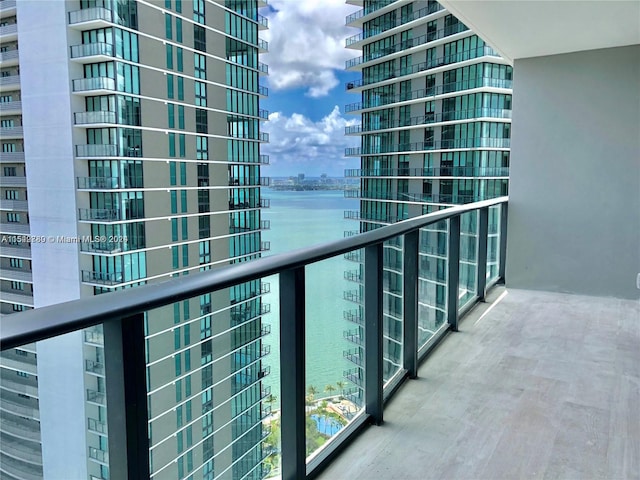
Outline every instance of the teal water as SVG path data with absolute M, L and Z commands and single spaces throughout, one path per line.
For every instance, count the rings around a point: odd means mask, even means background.
M 355 288 L 353 283 L 344 280 L 344 271 L 357 268 L 341 256 L 306 267 L 306 384 L 315 386 L 319 393 L 315 397 L 325 396 L 325 387 L 330 384 L 335 387 L 336 381 L 343 381 L 343 371 L 353 366 L 343 358 L 343 351 L 352 346 L 343 338 L 343 331 L 355 327 L 343 319 L 343 311 L 355 307 L 343 299 L 343 291 Z M 271 230 L 263 232 L 262 240 L 271 242 L 271 249 L 266 255 L 282 253 L 322 242 L 343 238 L 345 230 L 358 230 L 358 221 L 344 220 L 343 211 L 358 209 L 358 200 L 345 199 L 342 191 L 277 191 L 265 188 L 262 195 L 271 200 L 271 208 L 263 210 L 263 218 L 271 221 Z M 271 292 L 263 297 L 263 302 L 271 304 L 271 312 L 264 316 L 264 323 L 271 325 L 271 334 L 265 337 L 264 343 L 271 345 L 271 354 L 265 358 L 265 364 L 271 366 L 271 373 L 264 382 L 278 398 L 275 408 L 279 405 L 279 288 L 277 275 L 264 279 L 271 284 Z

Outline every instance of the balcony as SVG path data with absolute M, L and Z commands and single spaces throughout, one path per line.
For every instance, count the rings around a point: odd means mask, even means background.
M 484 167 L 442 166 L 444 167 L 422 168 L 380 169 L 349 169 L 345 170 L 345 177 L 349 178 L 386 177 L 410 177 L 414 178 L 421 177 L 427 178 L 438 177 L 458 177 L 462 178 L 475 177 L 508 177 L 509 173 L 509 167 Z M 345 196 L 350 197 L 353 190 L 345 190 Z M 352 198 L 360 198 L 358 195 Z
M 93 7 L 69 12 L 69 24 L 72 28 L 87 29 L 92 29 L 106 27 L 114 21 L 113 11 L 102 7 Z
M 268 42 L 260 38 L 258 38 L 258 49 L 260 53 L 268 53 Z
M 402 18 L 400 22 L 394 21 L 375 27 L 370 28 L 356 35 L 349 37 L 345 40 L 345 46 L 348 48 L 358 48 L 360 47 L 359 43 L 366 39 L 374 37 L 396 27 L 401 26 L 404 28 L 409 28 L 406 24 L 444 9 L 439 3 L 435 2 Z
M 0 163 L 6 164 L 9 163 L 24 163 L 25 159 L 25 155 L 24 152 L 0 152 Z M 3 185 L 5 185 L 4 182 L 10 177 L 2 177 Z M 24 182 L 24 186 L 26 186 L 26 177 L 15 177 L 18 178 L 25 178 Z
M 124 189 L 143 188 L 143 181 L 142 177 L 126 176 L 128 177 L 77 177 L 77 188 L 80 190 L 111 190 Z
M 0 138 L 5 139 L 16 139 L 23 138 L 24 133 L 23 130 L 23 126 L 17 127 L 4 127 L 0 128 Z
M 432 59 L 422 63 L 408 67 L 397 69 L 386 76 L 378 78 L 366 78 L 350 81 L 346 83 L 346 90 L 351 90 L 386 81 L 418 74 L 425 71 L 457 63 L 475 59 L 480 59 L 485 56 L 499 57 L 498 53 L 494 51 L 491 47 L 484 46 Z
M 349 26 L 350 25 L 356 26 L 361 25 L 363 21 L 362 18 L 375 12 L 395 2 L 395 0 L 380 0 L 376 2 L 373 2 L 368 6 L 349 15 L 345 19 L 345 25 Z
M 368 148 L 354 147 L 349 147 L 345 149 L 345 156 L 353 156 L 376 155 L 391 153 L 409 152 L 439 150 L 474 149 L 479 148 L 502 149 L 508 149 L 510 146 L 510 138 L 490 138 L 478 137 L 476 138 L 450 139 L 445 139 L 438 141 L 432 141 L 416 142 L 404 144 L 395 144 L 372 147 Z
M 14 49 L 16 50 L 12 50 L 0 53 L 0 66 L 3 67 L 14 66 L 19 64 L 19 49 Z
M 28 212 L 28 202 L 25 200 L 8 200 L 0 199 L 0 210 L 13 211 Z
M 142 152 L 140 147 L 131 147 L 112 144 L 88 144 L 86 145 L 76 145 L 76 156 L 79 157 L 91 158 L 96 157 L 142 157 Z
M 95 77 L 91 78 L 73 79 L 73 92 L 82 95 L 90 95 L 109 94 L 116 91 L 116 86 L 115 79 L 108 77 Z
M 399 119 L 393 122 L 383 122 L 366 125 L 354 125 L 345 127 L 345 135 L 356 135 L 364 133 L 371 132 L 395 129 L 409 129 L 412 127 L 418 127 L 429 124 L 459 121 L 470 119 L 487 118 L 492 119 L 511 119 L 512 111 L 509 109 L 478 108 L 474 109 L 453 111 L 438 113 L 431 113 L 406 119 Z
M 363 64 L 379 59 L 383 59 L 387 56 L 429 43 L 433 41 L 451 36 L 455 34 L 469 31 L 468 27 L 461 23 L 458 23 L 442 29 L 402 42 L 400 42 L 388 48 L 367 55 L 354 58 L 346 61 L 344 66 L 347 70 L 357 67 L 362 68 Z
M 115 111 L 92 111 L 88 112 L 78 112 L 74 113 L 74 124 L 77 126 L 90 126 L 113 125 L 117 123 L 117 115 Z
M 4 0 L 0 1 L 0 12 L 3 16 L 7 16 L 7 17 L 16 13 L 16 0 Z
M 125 216 L 122 214 L 122 210 L 117 208 L 79 208 L 79 220 L 82 221 L 91 221 L 89 222 L 97 221 L 101 222 L 105 221 L 109 222 L 114 221 L 124 220 Z
M 0 40 L 3 42 L 7 42 L 18 39 L 18 27 L 17 23 L 13 23 L 8 25 L 0 26 Z
M 20 88 L 20 75 L 10 75 L 12 76 L 0 77 L 0 92 L 11 91 L 16 90 Z
M 20 114 L 22 110 L 22 106 L 21 101 L 12 101 L 8 102 L 0 102 L 0 115 L 11 115 Z
M 280 347 L 280 371 L 282 479 L 290 480 L 320 475 L 319 479 L 350 478 L 386 478 L 382 472 L 392 472 L 393 478 L 499 478 L 527 476 L 534 470 L 556 477 L 588 476 L 598 471 L 604 478 L 625 478 L 634 475 L 637 453 L 638 356 L 637 301 L 572 295 L 494 286 L 505 278 L 508 221 L 515 219 L 504 198 L 454 207 L 344 239 L 242 264 L 9 316 L 3 322 L 2 349 L 8 349 L 102 323 L 105 339 L 106 392 L 87 391 L 87 400 L 104 405 L 107 395 L 110 409 L 124 414 L 108 417 L 110 468 L 116 470 L 135 464 L 137 478 L 149 478 L 148 436 L 150 417 L 147 408 L 147 361 L 144 345 L 146 312 L 242 283 L 278 274 L 280 298 L 279 332 L 285 332 Z M 348 424 L 308 458 L 305 443 L 305 306 L 307 265 L 349 253 L 362 251 L 364 288 L 352 295 L 364 308 L 350 316 L 365 328 L 351 332 L 364 347 L 361 359 L 354 349 L 347 355 L 357 367 L 343 372 L 348 384 L 342 393 L 361 405 L 350 413 Z M 402 243 L 404 326 L 400 340 L 404 351 L 396 372 L 383 382 L 383 243 Z M 445 315 L 436 323 L 427 322 L 419 307 L 419 246 L 429 238 L 423 228 L 446 224 Z M 472 284 L 460 274 L 468 253 L 462 248 L 470 238 L 463 231 L 471 213 L 477 218 L 475 271 Z M 490 242 L 490 231 L 498 232 L 497 242 Z M 269 389 L 262 389 L 255 397 L 266 398 Z M 494 215 L 500 219 L 497 227 L 490 227 Z M 154 456 L 154 464 L 171 460 Z
M 258 26 L 259 30 L 265 30 L 269 29 L 268 18 L 258 13 L 257 18 Z
M 439 95 L 476 89 L 510 89 L 512 88 L 512 79 L 496 79 L 489 77 L 480 77 L 475 79 L 449 83 L 424 89 L 415 90 L 406 94 L 398 95 L 382 96 L 367 102 L 358 102 L 345 105 L 345 113 L 354 113 L 362 110 L 379 108 L 383 106 L 406 102 L 409 103 L 415 103 L 429 97 L 435 97 Z M 355 84 L 352 83 L 350 88 L 348 83 L 346 89 L 355 88 Z
M 97 42 L 71 46 L 71 59 L 79 62 L 80 63 L 91 63 L 110 60 L 109 59 L 115 57 L 115 49 L 113 44 Z

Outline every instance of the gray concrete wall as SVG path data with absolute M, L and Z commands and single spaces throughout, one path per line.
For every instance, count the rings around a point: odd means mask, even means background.
M 514 67 L 514 102 L 511 159 L 507 265 L 506 280 L 509 287 L 636 299 L 640 294 L 636 286 L 636 276 L 640 269 L 640 47 L 640 45 L 518 60 Z

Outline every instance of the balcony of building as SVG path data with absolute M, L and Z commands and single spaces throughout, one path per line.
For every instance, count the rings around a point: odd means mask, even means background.
M 0 26 L 0 41 L 4 43 L 4 42 L 8 42 L 12 41 L 17 40 L 18 36 L 18 23 L 10 23 L 5 25 Z M 4 11 L 3 14 L 4 16 Z
M 0 128 L 0 138 L 5 139 L 22 139 L 24 134 L 22 125 L 16 127 L 4 127 Z
M 97 43 L 89 43 L 77 45 L 72 45 L 70 48 L 71 60 L 80 63 L 94 63 L 107 61 L 115 57 L 115 45 L 107 43 L 95 42 Z
M 461 23 L 457 23 L 435 31 L 401 42 L 375 52 L 345 61 L 345 69 L 350 70 L 361 70 L 372 62 L 377 62 L 386 61 L 404 55 L 411 53 L 417 53 L 420 49 L 416 47 L 426 46 L 432 42 L 442 39 L 447 38 L 447 42 L 456 40 L 462 38 L 466 35 L 455 35 L 459 33 L 468 32 L 467 36 L 473 34 L 469 31 L 468 27 Z M 448 38 L 454 35 L 456 36 L 452 38 Z M 433 46 L 444 42 L 439 42 Z
M 371 100 L 364 102 L 354 102 L 345 106 L 345 113 L 360 113 L 372 109 L 378 109 L 384 106 L 390 106 L 407 105 L 415 103 L 420 103 L 429 98 L 437 99 L 442 95 L 459 92 L 474 93 L 481 91 L 500 93 L 509 93 L 512 86 L 512 80 L 508 78 L 503 79 L 487 77 L 479 77 L 479 78 L 448 83 L 423 89 L 414 90 L 405 94 L 375 96 Z M 355 84 L 350 81 L 347 85 L 347 90 L 355 88 Z
M 638 399 L 637 302 L 503 287 L 484 293 L 504 272 L 506 245 L 506 208 L 500 199 L 463 207 L 456 207 L 325 245 L 202 274 L 77 301 L 77 308 L 107 318 L 106 311 L 123 301 L 140 302 L 140 306 L 118 306 L 123 316 L 157 306 L 190 297 L 190 283 L 209 290 L 279 272 L 281 285 L 280 321 L 286 340 L 280 347 L 282 365 L 306 365 L 296 360 L 305 337 L 290 334 L 300 328 L 304 313 L 295 297 L 304 294 L 304 264 L 353 252 L 364 262 L 364 274 L 353 272 L 364 288 L 347 293 L 350 300 L 365 308 L 350 312 L 350 320 L 359 327 L 345 332 L 345 339 L 354 345 L 343 356 L 358 367 L 344 372 L 345 380 L 358 387 L 348 398 L 357 399 L 364 391 L 366 407 L 350 415 L 351 423 L 324 448 L 305 462 L 306 455 L 287 434 L 294 431 L 304 410 L 305 388 L 281 368 L 283 478 L 301 478 L 307 472 L 328 468 L 319 478 L 424 478 L 423 455 L 429 455 L 431 466 L 427 476 L 496 478 L 530 472 L 532 467 L 559 476 L 597 471 L 606 477 L 626 472 L 622 458 L 633 458 L 631 438 L 637 435 L 635 405 Z M 400 341 L 407 354 L 394 380 L 383 385 L 377 361 L 383 328 L 370 295 L 381 299 L 382 242 L 404 237 L 405 302 L 419 299 L 412 292 L 411 258 L 417 258 L 420 234 L 412 236 L 426 224 L 445 224 L 448 246 L 442 250 L 449 265 L 441 281 L 449 286 L 447 320 L 436 328 L 422 323 L 421 314 L 414 316 L 406 302 L 405 332 Z M 44 328 L 36 321 L 42 314 L 70 324 L 62 329 L 77 328 L 77 315 L 65 305 L 62 317 L 54 313 L 64 308 L 55 306 L 19 315 L 3 331 L 3 348 L 11 348 Z M 459 294 L 463 279 L 455 274 L 465 259 L 458 231 L 470 222 L 459 216 L 472 211 L 480 212 L 475 229 L 478 238 L 477 275 L 472 291 L 470 303 Z M 109 396 L 111 358 L 107 348 L 105 364 L 86 364 L 87 370 L 107 373 L 107 391 L 86 390 L 86 401 L 104 406 Z M 503 208 L 498 224 L 491 226 L 489 209 Z M 425 453 L 413 462 L 406 460 L 407 449 Z M 119 456 L 110 447 L 109 466 L 116 469 Z M 110 437 L 120 431 L 113 418 L 108 417 Z M 381 423 L 383 414 L 385 421 L 380 428 L 361 429 L 366 422 Z M 570 455 L 578 446 L 589 449 L 590 455 Z M 128 373 L 117 380 L 130 378 L 133 360 L 124 360 Z M 414 368 L 418 379 L 399 384 Z M 19 340 L 11 340 L 14 329 L 25 331 Z M 492 231 L 501 235 L 498 243 L 488 241 Z M 135 461 L 138 468 L 145 468 L 146 456 Z M 443 340 L 437 350 L 426 356 L 438 340 Z M 267 354 L 266 346 L 261 346 L 257 359 Z M 418 357 L 427 358 L 418 371 Z M 203 284 L 209 278 L 223 283 Z M 143 356 L 140 374 L 146 374 Z M 460 457 L 461 448 L 471 456 Z M 326 462 L 340 452 L 332 464 Z M 486 303 L 473 304 L 480 297 Z
M 0 67 L 4 67 L 15 66 L 19 64 L 19 50 L 17 49 L 5 51 L 0 53 Z
M 371 147 L 349 147 L 345 149 L 345 156 L 357 156 L 378 155 L 391 153 L 395 153 L 399 154 L 404 153 L 449 150 L 457 150 L 486 148 L 491 149 L 510 149 L 510 139 L 497 137 L 476 137 L 474 138 L 442 139 L 438 141 L 434 140 L 426 140 L 423 142 L 417 142 L 383 145 Z
M 20 75 L 11 75 L 9 76 L 0 77 L 0 93 L 10 91 L 14 91 L 20 88 Z
M 86 126 L 91 128 L 103 126 L 112 126 L 117 124 L 117 114 L 115 111 L 111 111 L 103 110 L 105 111 L 100 111 L 78 112 L 74 113 L 74 124 L 77 126 L 82 127 Z
M 22 112 L 22 101 L 10 101 L 8 102 L 0 102 L 0 115 L 16 115 Z
M 436 58 L 429 59 L 425 62 L 410 66 L 397 69 L 382 76 L 377 76 L 367 77 L 346 82 L 345 86 L 347 91 L 359 92 L 365 87 L 380 83 L 382 85 L 392 83 L 399 79 L 406 80 L 416 78 L 426 71 L 433 73 L 437 73 L 443 71 L 445 67 L 454 64 L 460 64 L 459 68 L 478 61 L 482 61 L 483 57 L 495 57 L 491 61 L 502 62 L 498 54 L 490 47 L 484 46 Z
M 114 22 L 114 13 L 112 10 L 102 7 L 93 7 L 69 12 L 69 24 L 71 28 L 84 30 L 108 27 L 112 23 Z
M 4 211 L 8 211 L 27 212 L 28 210 L 28 202 L 25 200 L 6 200 L 0 199 L 0 210 Z
M 467 178 L 508 177 L 509 173 L 509 167 L 452 166 L 448 166 L 424 168 L 389 168 L 367 169 L 347 169 L 344 174 L 346 178 L 378 178 L 382 177 L 395 178 L 404 178 L 408 177 L 415 178 Z M 345 190 L 345 197 L 358 198 L 358 195 L 351 197 L 354 190 Z
M 364 40 L 374 41 L 378 35 L 385 34 L 389 35 L 394 34 L 403 29 L 410 28 L 409 23 L 423 18 L 443 10 L 443 7 L 437 2 L 433 2 L 428 5 L 407 15 L 400 17 L 384 24 L 369 28 L 358 34 L 346 38 L 345 43 L 346 48 L 350 48 L 357 49 L 362 48 Z
M 368 19 L 373 18 L 375 12 L 375 17 L 394 9 L 392 8 L 385 8 L 395 2 L 395 0 L 380 0 L 375 2 L 371 2 L 365 7 L 345 17 L 345 25 L 348 26 L 359 27 Z
M 1 1 L 0 2 L 0 14 L 4 17 L 8 17 L 16 14 L 16 10 L 17 4 L 16 0 L 3 0 Z
M 486 108 L 478 108 L 474 109 L 461 110 L 427 114 L 388 122 L 381 122 L 371 123 L 367 125 L 358 124 L 349 126 L 345 126 L 345 135 L 360 135 L 364 133 L 371 133 L 376 132 L 418 129 L 425 125 L 440 125 L 463 121 L 471 119 L 484 120 L 493 120 L 500 119 L 507 120 L 511 119 L 512 113 L 511 109 Z
M 107 95 L 116 92 L 116 84 L 114 78 L 106 77 L 94 77 L 92 78 L 82 78 L 73 80 L 73 92 L 82 95 Z

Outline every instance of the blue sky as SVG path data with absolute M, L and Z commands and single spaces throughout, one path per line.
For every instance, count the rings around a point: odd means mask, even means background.
M 269 53 L 261 56 L 261 61 L 269 65 L 269 76 L 261 79 L 261 83 L 269 87 L 269 97 L 261 102 L 261 107 L 270 111 L 270 121 L 263 124 L 263 130 L 270 133 L 270 144 L 262 145 L 262 153 L 270 155 L 271 166 L 265 168 L 264 175 L 273 177 L 295 175 L 303 173 L 308 176 L 318 176 L 322 173 L 342 177 L 346 168 L 358 168 L 359 158 L 344 158 L 344 148 L 359 145 L 359 137 L 344 137 L 344 126 L 361 122 L 358 115 L 344 115 L 344 104 L 360 101 L 358 94 L 346 94 L 345 83 L 359 76 L 356 72 L 344 71 L 345 61 L 359 55 L 360 51 L 344 49 L 344 39 L 359 32 L 356 28 L 345 27 L 345 16 L 357 10 L 357 6 L 347 5 L 341 0 L 270 0 L 267 8 L 261 9 L 260 13 L 269 18 L 269 30 L 260 32 L 261 37 L 269 42 Z

